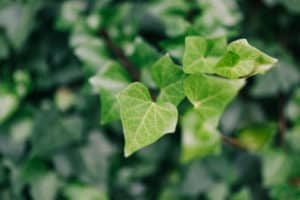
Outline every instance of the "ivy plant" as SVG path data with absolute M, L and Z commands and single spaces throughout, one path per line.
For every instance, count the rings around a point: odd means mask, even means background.
M 265 74 L 278 60 L 249 44 L 246 39 L 240 39 L 227 43 L 226 37 L 214 37 L 208 38 L 201 36 L 186 36 L 185 41 L 185 48 L 182 60 L 175 59 L 169 54 L 163 55 L 150 65 L 152 85 L 145 81 L 136 79 L 133 73 L 140 74 L 140 68 L 133 66 L 126 68 L 116 61 L 108 64 L 90 79 L 91 84 L 100 91 L 101 101 L 101 123 L 106 124 L 121 119 L 125 142 L 124 153 L 126 157 L 143 148 L 155 142 L 166 134 L 175 132 L 178 118 L 183 119 L 182 123 L 183 127 L 182 151 L 181 156 L 183 161 L 188 161 L 212 153 L 217 153 L 221 139 L 221 134 L 218 130 L 218 123 L 226 107 L 246 84 L 246 79 L 257 74 Z M 180 112 L 179 105 L 186 100 L 191 106 L 188 112 Z M 193 124 L 192 128 L 185 129 L 185 121 Z M 143 65 L 142 59 L 139 64 Z

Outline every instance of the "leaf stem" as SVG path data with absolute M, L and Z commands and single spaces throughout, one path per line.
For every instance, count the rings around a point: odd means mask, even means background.
M 102 29 L 101 31 L 100 29 L 100 34 L 104 40 L 106 46 L 109 50 L 124 67 L 131 76 L 133 80 L 134 81 L 138 81 L 140 78 L 140 73 L 131 61 L 130 61 L 121 48 L 114 43 L 106 29 Z
M 237 139 L 230 137 L 227 136 L 223 134 L 221 134 L 221 138 L 223 143 L 228 145 L 232 146 L 241 150 L 246 150 L 246 149 Z

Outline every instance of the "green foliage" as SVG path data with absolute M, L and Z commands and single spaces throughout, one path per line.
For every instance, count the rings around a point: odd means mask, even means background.
M 151 0 L 145 1 L 123 0 L 95 0 L 91 1 L 75 0 L 48 1 L 34 0 L 1 0 L 0 5 L 0 200 L 40 199 L 53 200 L 57 199 L 76 200 L 138 199 L 185 200 L 206 199 L 210 200 L 241 199 L 292 200 L 300 198 L 299 180 L 300 174 L 299 144 L 300 138 L 299 61 L 299 2 L 295 0 L 267 0 L 249 1 L 227 0 Z

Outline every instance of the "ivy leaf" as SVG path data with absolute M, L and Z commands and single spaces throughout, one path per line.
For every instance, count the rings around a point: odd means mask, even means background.
M 292 168 L 293 167 L 290 159 L 287 154 L 279 151 L 273 151 L 271 152 L 267 152 L 263 157 L 263 162 L 262 170 L 263 178 L 263 182 L 265 186 L 271 186 L 281 184 L 283 184 L 287 182 Z
M 53 172 L 49 172 L 46 172 L 37 177 L 31 184 L 31 191 L 32 198 L 38 200 L 36 199 L 54 200 L 56 196 L 56 194 L 59 189 L 61 184 L 58 176 Z
M 12 89 L 4 85 L 1 85 L 0 88 L 0 124 L 2 123 L 8 118 L 17 110 L 19 103 L 19 99 L 17 95 L 10 91 Z
M 200 119 L 204 121 L 209 120 L 213 120 L 216 125 L 219 120 L 220 116 L 226 106 L 237 94 L 244 84 L 246 80 L 240 79 L 242 80 L 229 80 L 217 77 L 205 75 L 199 75 L 190 75 L 184 82 L 184 90 L 185 94 L 194 107 L 199 113 Z
M 120 108 L 121 119 L 125 137 L 125 156 L 127 157 L 136 151 L 154 142 L 167 133 L 174 132 L 177 123 L 177 119 L 178 115 L 176 107 L 172 104 L 168 103 L 154 103 L 151 99 L 150 93 L 144 85 L 140 83 L 136 82 L 131 84 L 121 92 L 119 96 Z
M 44 3 L 40 1 L 31 1 L 26 3 L 16 2 L 11 2 L 6 6 L 0 7 L 0 27 L 4 28 L 9 39 L 11 43 L 16 50 L 20 50 L 25 43 L 31 32 L 34 27 L 32 21 L 34 21 L 36 15 Z
M 199 114 L 193 110 L 188 112 L 183 116 L 182 127 L 183 131 L 181 161 L 185 162 L 211 154 L 219 154 L 221 147 L 220 133 L 216 129 L 214 125 L 208 121 L 204 122 L 199 119 Z
M 277 62 L 277 59 L 271 57 L 254 47 L 249 44 L 246 39 L 239 39 L 229 44 L 227 48 L 226 52 L 216 65 L 214 68 L 214 72 L 219 75 L 232 79 L 252 76 L 256 74 L 262 74 L 271 69 L 273 65 Z
M 168 102 L 177 105 L 182 101 L 185 96 L 183 90 L 183 80 L 184 74 L 181 68 L 177 65 L 173 63 L 169 55 L 167 54 L 158 60 L 152 67 L 152 77 L 157 86 L 161 89 L 160 93 L 157 99 L 158 102 Z
M 128 74 L 124 68 L 119 64 L 115 62 L 112 62 L 101 69 L 98 74 L 90 79 L 91 84 L 93 85 L 96 91 L 100 91 L 101 107 L 101 124 L 105 124 L 119 119 L 119 104 L 117 98 L 119 92 L 123 89 L 130 83 L 130 79 Z
M 142 39 L 140 38 L 136 38 L 134 42 L 134 48 L 133 52 L 129 56 L 130 60 L 132 61 L 134 65 L 140 68 L 143 68 L 154 62 L 159 56 L 159 53 L 149 44 Z
M 63 191 L 64 196 L 68 198 L 66 199 L 81 200 L 107 200 L 108 198 L 106 192 L 96 187 L 90 185 L 86 185 L 75 183 L 71 183 L 73 184 L 66 185 L 66 186 Z
M 231 196 L 230 200 L 250 200 L 251 198 L 251 194 L 249 189 L 248 188 L 244 188 L 239 191 L 235 193 Z
M 289 103 L 288 104 L 286 111 L 286 113 L 289 119 L 296 124 L 300 124 L 300 88 L 296 89 Z
M 213 68 L 218 61 L 219 57 L 225 52 L 226 48 L 226 41 L 225 37 L 212 38 L 208 39 L 198 36 L 191 36 L 186 38 L 185 43 L 185 50 L 183 58 L 183 69 L 185 73 L 194 74 L 209 73 L 213 73 Z
M 262 124 L 258 124 L 247 127 L 243 129 L 239 132 L 238 139 L 241 145 L 252 151 L 257 151 L 261 150 L 269 144 L 272 138 L 276 132 L 276 128 L 275 124 L 271 123 L 267 123 Z

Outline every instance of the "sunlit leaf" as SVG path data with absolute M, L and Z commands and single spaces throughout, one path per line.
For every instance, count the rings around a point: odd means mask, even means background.
M 176 107 L 172 104 L 168 103 L 154 103 L 151 99 L 149 92 L 143 84 L 139 83 L 133 83 L 130 85 L 121 92 L 119 97 L 121 118 L 125 139 L 125 156 L 129 156 L 136 151 L 154 142 L 167 133 L 171 133 L 175 131 L 178 116 Z

